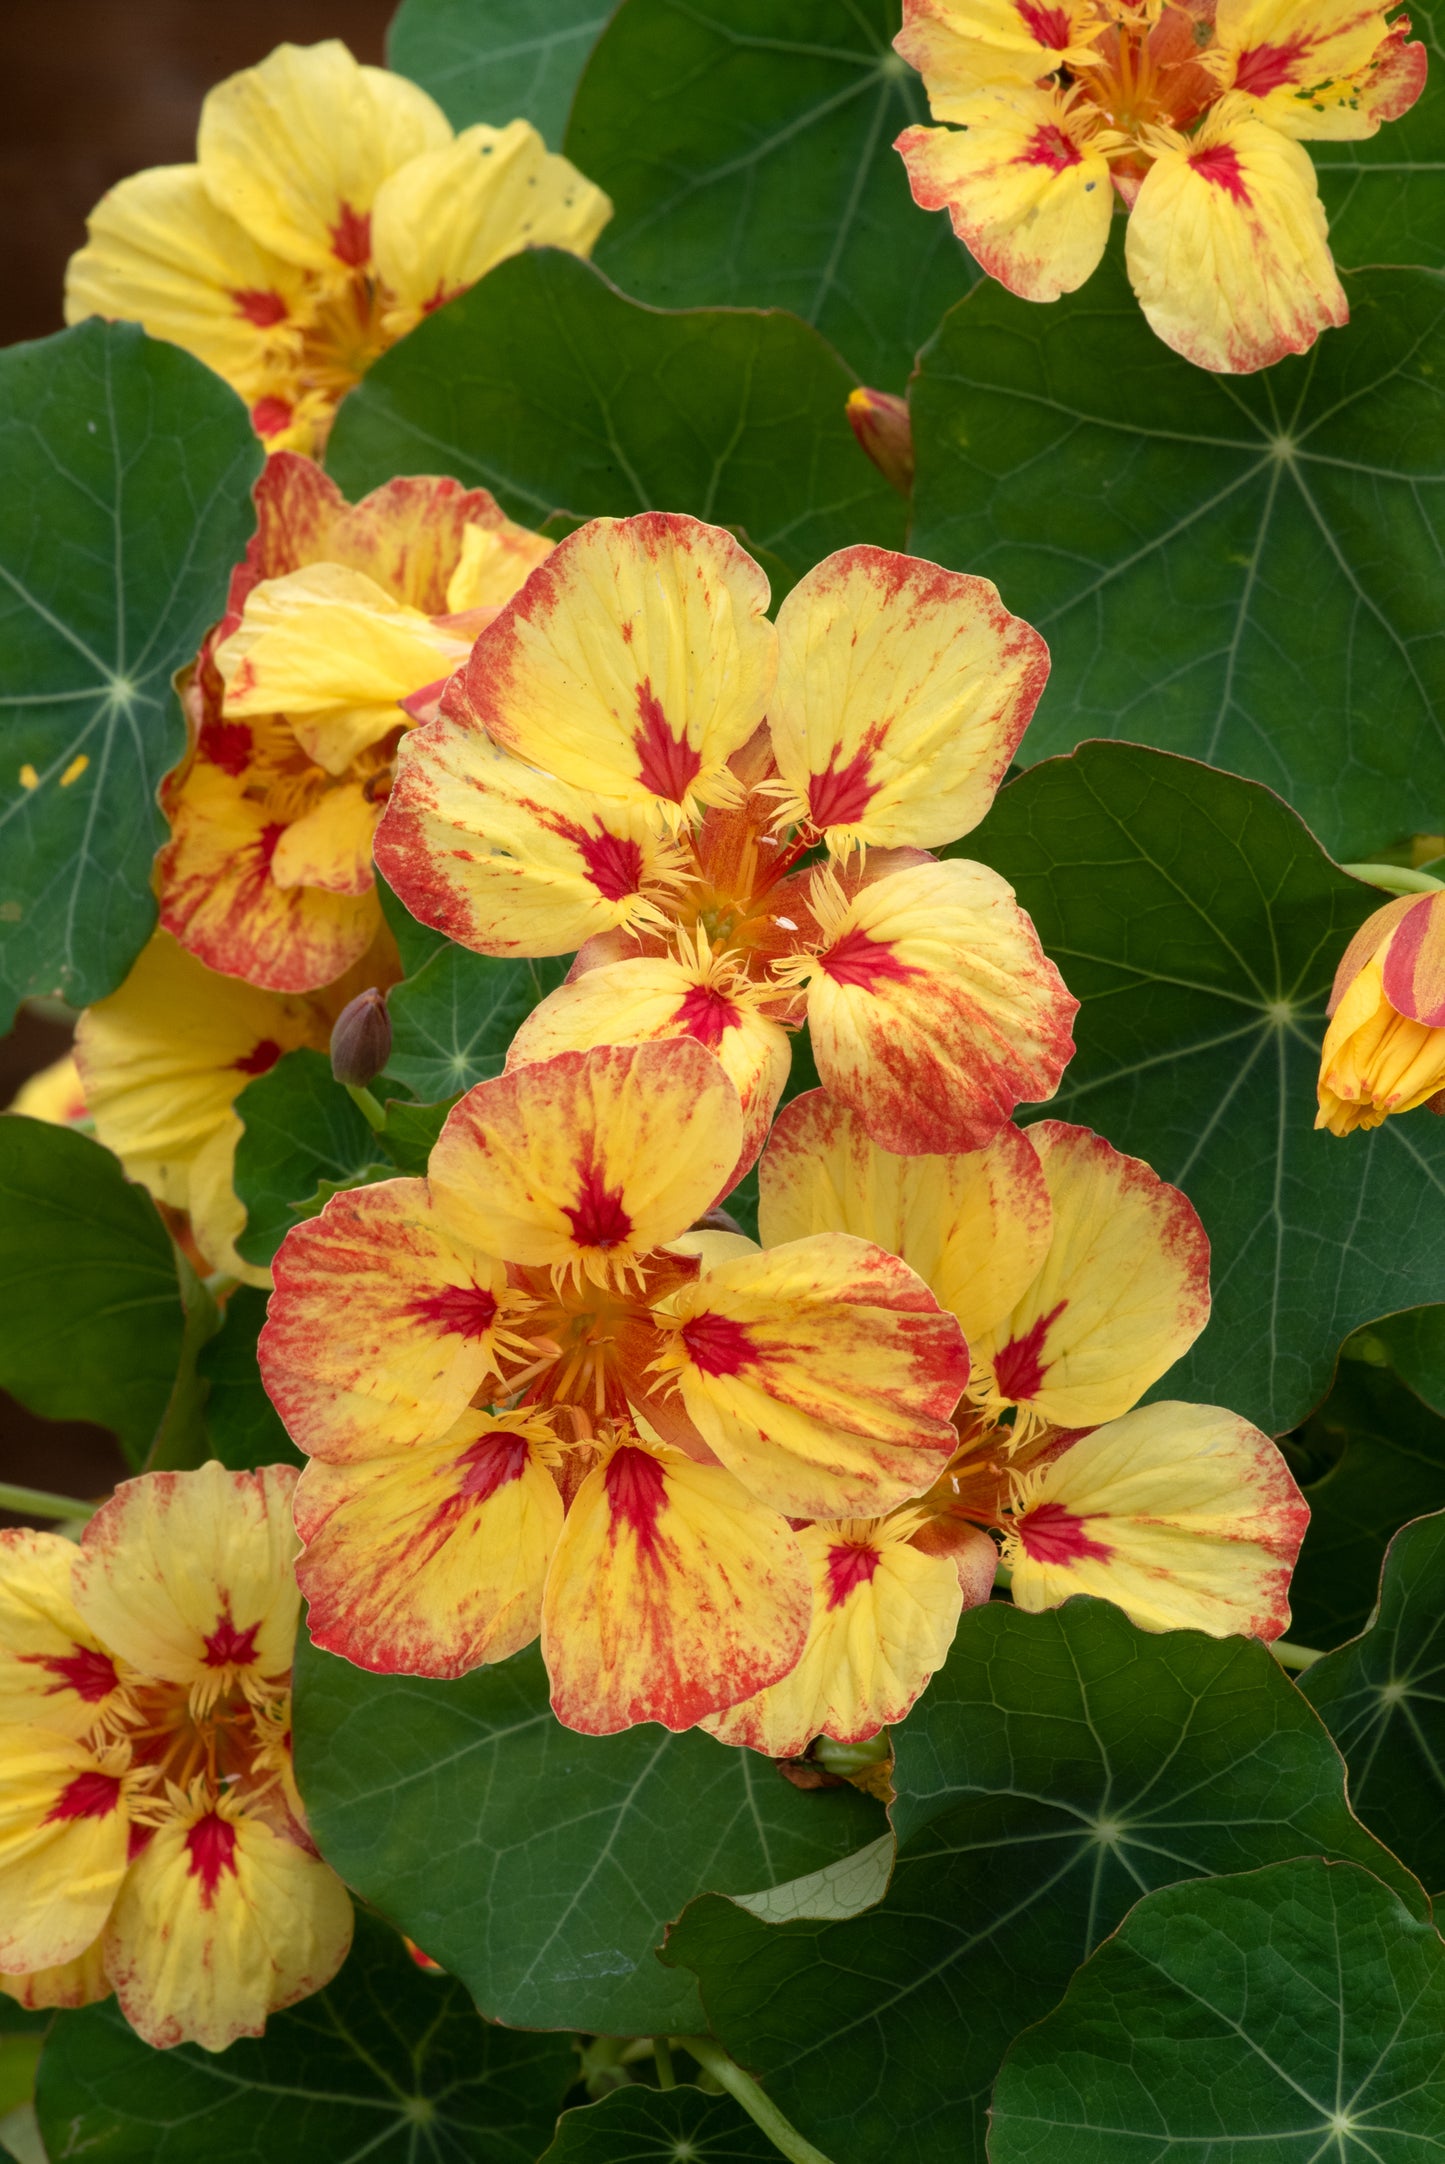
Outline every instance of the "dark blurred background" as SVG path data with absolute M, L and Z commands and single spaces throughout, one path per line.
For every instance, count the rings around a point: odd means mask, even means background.
M 393 0 L 0 0 L 0 78 L 6 86 L 8 126 L 0 151 L 0 343 L 46 336 L 62 327 L 61 295 L 66 260 L 85 241 L 85 215 L 107 188 L 138 168 L 191 161 L 201 101 L 212 83 L 263 58 L 277 44 L 341 37 L 361 61 L 379 64 Z M 87 1498 L 103 1491 L 126 1471 L 113 1437 L 86 1424 L 41 1422 L 0 1394 L 0 1479 Z M 69 1038 L 62 1022 L 23 1013 L 15 1030 L 0 1042 L 0 1106 L 8 1102 L 25 1077 L 61 1055 Z M 20 1522 L 0 1511 L 0 1523 Z

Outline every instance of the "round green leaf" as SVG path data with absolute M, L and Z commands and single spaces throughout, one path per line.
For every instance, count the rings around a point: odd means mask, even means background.
M 535 0 L 430 0 L 402 0 L 387 35 L 387 57 L 390 68 L 418 83 L 434 97 L 458 130 L 482 121 L 501 126 L 517 117 L 530 121 L 554 148 L 560 144 L 577 76 L 609 12 L 606 0 L 550 0 L 541 19 Z
M 1445 1296 L 1445 1123 L 1422 1111 L 1341 1140 L 1313 1129 L 1319 1051 L 1334 968 L 1351 935 L 1383 898 L 1333 866 L 1301 822 L 1267 788 L 1132 744 L 1093 743 L 1034 769 L 1004 790 L 984 826 L 959 847 L 1006 874 L 1083 1008 L 1074 1030 L 1079 1049 L 1047 1113 L 1091 1126 L 1183 1188 L 1200 1212 L 1212 1244 L 1212 1322 L 1153 1394 L 1229 1405 L 1274 1434 L 1294 1428 L 1327 1391 L 1339 1343 L 1359 1325 L 1389 1310 Z
M 560 509 L 585 518 L 663 508 L 736 528 L 745 540 L 772 553 L 791 579 L 840 546 L 859 541 L 901 547 L 906 506 L 856 447 L 844 410 L 855 379 L 826 341 L 803 323 L 779 313 L 708 310 L 666 315 L 627 299 L 587 264 L 562 251 L 532 250 L 507 262 L 392 348 L 342 404 L 328 453 L 329 470 L 352 499 L 398 473 L 443 472 L 492 490 L 511 517 L 536 526 Z
M 427 1103 L 453 1098 L 479 1081 L 501 1074 L 513 1036 L 530 1012 L 565 976 L 571 958 L 530 961 L 477 955 L 447 942 L 418 971 L 388 994 L 388 1012 L 394 1036 L 386 1074 Z
M 1445 793 L 1445 621 L 1437 591 L 1445 531 L 1439 447 L 1445 434 L 1445 284 L 1421 270 L 1362 270 L 1347 281 L 1354 321 L 1347 331 L 1326 333 L 1309 354 L 1249 377 L 1211 376 L 1169 352 L 1147 328 L 1114 251 L 1085 289 L 1051 306 L 1027 308 L 989 281 L 950 314 L 925 354 L 910 398 L 917 459 L 915 553 L 995 580 L 1008 605 L 1040 628 L 1053 650 L 1053 674 L 1025 744 L 1031 760 L 1097 735 L 1132 738 L 1232 768 L 1275 786 L 1339 855 L 1363 859 L 1409 831 L 1435 831 Z
M 1445 2021 L 1445 1943 L 1370 1874 L 1353 1866 L 1308 1857 L 1254 1873 L 1172 1888 L 1140 1901 L 1116 1934 L 1077 1975 L 1057 2011 L 1017 2040 L 995 2091 L 989 2151 L 992 2164 L 1279 2164 L 1421 2164 L 1445 2152 L 1445 2068 L 1439 2044 Z
M 556 2137 L 540 2164 L 777 2164 L 778 2150 L 730 2097 L 709 2095 L 687 2084 L 666 2091 L 631 2083 L 593 2104 L 564 2113 L 558 2123 Z
M 268 1296 L 263 1290 L 241 1285 L 228 1299 L 219 1333 L 201 1350 L 196 1367 L 208 1387 L 204 1416 L 213 1455 L 234 1471 L 278 1463 L 305 1464 L 261 1385 L 255 1345 L 266 1316 Z
M 851 1788 L 800 1793 L 768 1762 L 692 1731 L 674 1736 L 648 1724 L 602 1739 L 562 1728 L 549 1710 L 546 1674 L 536 1648 L 454 1683 L 372 1676 L 310 1646 L 303 1635 L 298 1651 L 294 1716 L 298 1778 L 321 1849 L 347 1881 L 467 1984 L 485 2012 L 513 2024 L 574 2027 L 615 2034 L 693 2033 L 703 2025 L 692 1978 L 666 1970 L 653 1956 L 667 1921 L 703 1889 L 749 1893 L 804 1875 L 861 1847 L 880 1832 L 880 1808 Z
M 247 1208 L 247 1225 L 236 1244 L 243 1258 L 267 1266 L 291 1226 L 313 1213 L 334 1189 L 394 1175 L 395 1169 L 361 1111 L 332 1074 L 328 1056 L 312 1048 L 299 1048 L 283 1056 L 268 1072 L 247 1084 L 235 1102 L 244 1129 L 236 1148 L 234 1178 L 237 1195 Z
M 1307 1670 L 1301 1686 L 1332 1732 L 1349 1765 L 1351 1798 L 1361 1818 L 1409 1864 L 1431 1891 L 1445 1898 L 1445 1513 L 1406 1526 L 1390 1544 L 1382 1573 L 1377 1611 L 1363 1635 Z
M 726 0 L 625 0 L 598 44 L 579 85 L 566 140 L 568 155 L 614 199 L 616 214 L 597 246 L 597 261 L 628 293 L 669 308 L 721 304 L 782 306 L 818 326 L 871 384 L 902 392 L 918 348 L 979 274 L 942 215 L 928 215 L 915 206 L 894 141 L 902 129 L 929 116 L 920 78 L 890 48 L 901 19 L 899 0 Z
M 898 1862 L 885 1899 L 856 1919 L 768 1925 L 726 1899 L 710 1898 L 692 1906 L 668 1936 L 666 1956 L 697 1972 L 713 2031 L 808 2140 L 851 2164 L 983 2164 L 983 2107 L 1008 2042 L 1054 2003 L 1072 1971 L 1145 1890 L 1314 1851 L 1368 1864 L 1420 1907 L 1420 1889 L 1349 1815 L 1341 1761 L 1324 1729 L 1262 1645 L 1186 1632 L 1146 1635 L 1108 1603 L 1080 1600 L 1032 1617 L 999 1602 L 964 1614 L 949 1662 L 895 1736 Z
M 263 2039 L 241 2039 L 219 2055 L 188 2044 L 158 2053 L 133 2033 L 112 2001 L 58 2018 L 42 2054 L 37 2099 L 39 2121 L 51 2158 L 100 2155 L 115 2164 L 362 2164 L 418 2164 L 421 2157 L 475 2160 L 475 2164 L 534 2164 L 578 2066 L 569 2038 L 512 2033 L 481 2022 L 463 1987 L 447 1977 L 421 1973 L 391 1930 L 359 1913 L 354 1950 L 327 1990 L 269 2019 Z
M 1414 1393 L 1439 1413 L 1445 1414 L 1445 1305 L 1417 1307 L 1383 1319 L 1372 1326 L 1372 1334 L 1380 1340 L 1395 1370 Z
M 1356 142 L 1314 143 L 1309 146 L 1330 224 L 1330 243 L 1337 263 L 1348 265 L 1395 263 L 1445 268 L 1445 42 L 1442 38 L 1438 0 L 1426 0 L 1409 8 L 1413 37 L 1429 49 L 1429 74 L 1420 100 L 1401 120 L 1383 125 L 1375 136 Z
M 248 494 L 263 455 L 242 403 L 216 375 L 176 347 L 148 340 L 136 326 L 90 321 L 55 337 L 0 352 L 0 679 L 0 855 L 0 1029 L 27 994 L 57 994 L 81 1006 L 117 988 L 156 922 L 150 863 L 164 832 L 156 786 L 185 748 L 185 728 L 170 682 L 222 608 L 230 566 L 240 557 L 254 520 Z

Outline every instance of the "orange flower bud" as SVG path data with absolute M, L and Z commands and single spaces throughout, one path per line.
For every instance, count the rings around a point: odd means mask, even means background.
M 907 399 L 861 386 L 850 393 L 846 405 L 847 417 L 860 447 L 892 486 L 903 496 L 911 494 L 916 464 Z
M 1322 1050 L 1316 1125 L 1343 1137 L 1358 1127 L 1373 1128 L 1391 1114 L 1412 1110 L 1434 1098 L 1445 1086 L 1445 891 L 1399 897 L 1374 913 L 1350 943 L 1337 973 L 1330 1006 L 1331 1019 Z

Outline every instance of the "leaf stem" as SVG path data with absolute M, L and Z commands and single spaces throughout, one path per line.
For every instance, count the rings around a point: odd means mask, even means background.
M 1355 878 L 1397 895 L 1440 891 L 1445 882 L 1429 873 L 1387 863 L 1364 862 L 1343 864 L 1340 869 Z
M 1269 1648 L 1285 1670 L 1302 1672 L 1324 1657 L 1323 1650 L 1291 1644 L 1285 1641 L 1274 1641 Z
M 663 2090 L 671 2090 L 677 2086 L 670 2048 L 667 2039 L 661 2035 L 653 2038 L 653 2053 L 659 2088 Z
M 795 2129 L 756 2083 L 711 2038 L 687 2036 L 670 2039 L 673 2046 L 686 2050 L 745 2110 L 789 2164 L 830 2164 L 830 2160 Z
M 0 1510 L 58 1520 L 88 1520 L 100 1506 L 49 1492 L 9 1483 L 0 1483 Z

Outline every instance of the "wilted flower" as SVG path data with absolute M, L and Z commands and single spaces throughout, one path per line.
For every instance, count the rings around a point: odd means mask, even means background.
M 299 1602 L 292 1570 L 291 1470 L 231 1473 L 212 1461 L 195 1472 L 153 1474 L 124 1483 L 89 1523 L 79 1548 L 53 1534 L 0 1530 L 0 1989 L 30 2006 L 85 2004 L 115 1989 L 129 2023 L 155 2047 L 192 2040 L 213 2051 L 264 2029 L 266 2015 L 321 1988 L 338 1969 L 351 1941 L 352 1913 L 346 1891 L 312 1846 L 290 1768 L 290 1667 Z
M 1321 1054 L 1316 1125 L 1340 1136 L 1380 1125 L 1386 1117 L 1429 1103 L 1445 1088 L 1445 892 L 1397 897 L 1372 914 L 1351 941 L 1337 969 L 1329 1009 L 1330 1019 Z
M 90 215 L 88 243 L 69 262 L 66 322 L 92 315 L 139 321 L 151 335 L 180 344 L 222 375 L 250 406 L 254 424 L 270 447 L 320 450 L 339 398 L 387 348 L 429 313 L 529 244 L 551 244 L 586 256 L 612 212 L 610 202 L 522 120 L 454 132 L 435 102 L 416 85 L 383 69 L 359 65 L 342 43 L 330 40 L 311 47 L 283 46 L 210 91 L 201 110 L 197 164 L 141 171 L 109 191 Z
M 1333 265 L 1313 166 L 1301 140 L 1362 140 L 1411 107 L 1425 83 L 1426 51 L 1382 5 L 1336 7 L 1328 0 L 1149 0 L 1119 7 L 1106 0 L 906 0 L 897 51 L 923 74 L 932 112 L 947 128 L 909 128 L 898 140 L 915 198 L 924 209 L 948 209 L 955 229 L 985 271 L 1026 299 L 1048 301 L 1083 284 L 1103 257 L 1117 196 L 1130 211 L 1125 252 L 1129 276 L 1150 325 L 1167 344 L 1200 366 L 1225 372 L 1250 372 L 1310 346 L 1324 326 L 1344 324 L 1349 311 Z

